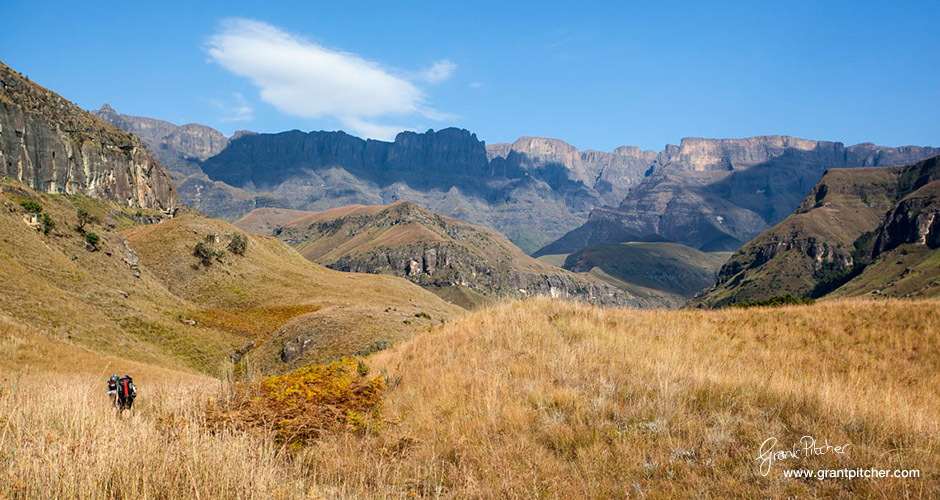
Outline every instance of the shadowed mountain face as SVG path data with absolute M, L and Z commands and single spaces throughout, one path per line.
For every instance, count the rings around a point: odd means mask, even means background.
M 599 243 L 625 241 L 673 241 L 706 251 L 733 250 L 790 214 L 827 169 L 839 167 L 898 165 L 940 153 L 939 149 L 916 147 L 888 148 L 867 144 L 845 147 L 840 143 L 807 140 L 781 136 L 719 140 L 694 138 L 684 139 L 680 146 L 668 146 L 652 163 L 651 173 L 633 188 L 617 208 L 604 207 L 593 210 L 587 223 L 539 251 L 535 255 L 568 253 Z
M 349 206 L 314 213 L 277 209 L 258 209 L 236 222 L 236 226 L 250 232 L 273 234 L 295 248 L 299 253 L 312 261 L 337 270 L 376 274 L 389 274 L 404 277 L 461 306 L 470 307 L 501 297 L 547 296 L 570 298 L 604 305 L 660 305 L 654 300 L 641 300 L 606 283 L 537 261 L 496 232 L 436 214 L 410 202 L 401 201 L 385 206 Z
M 500 231 L 526 251 L 533 251 L 583 222 L 592 208 L 619 200 L 629 187 L 639 182 L 655 153 L 623 147 L 612 153 L 581 151 L 559 140 L 524 137 L 512 145 L 501 144 L 488 148 L 469 131 L 451 128 L 423 133 L 403 132 L 392 142 L 365 140 L 340 132 L 286 132 L 278 134 L 251 134 L 234 139 L 230 146 L 201 165 L 208 177 L 265 199 L 255 206 L 321 210 L 354 204 L 383 205 L 402 199 L 412 201 L 441 214 Z M 212 206 L 194 205 L 213 215 Z
M 721 269 L 716 285 L 709 292 L 694 300 L 694 304 L 712 307 L 738 302 L 760 300 L 787 294 L 800 297 L 849 296 L 868 294 L 909 297 L 940 294 L 940 274 L 938 270 L 940 237 L 940 157 L 933 157 L 904 167 L 834 169 L 827 172 L 794 213 L 738 250 Z
M 138 138 L 105 123 L 58 95 L 32 82 L 0 62 L 0 174 L 20 181 L 34 189 L 45 193 L 80 194 L 111 200 L 127 206 L 173 210 L 178 203 L 176 190 L 169 175 Z

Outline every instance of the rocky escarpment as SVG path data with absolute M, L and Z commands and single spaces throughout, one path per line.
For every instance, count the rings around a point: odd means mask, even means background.
M 201 172 L 198 162 L 220 153 L 228 145 L 229 139 L 219 131 L 207 126 L 193 123 L 180 125 L 157 119 L 117 113 L 110 105 L 104 103 L 99 110 L 88 111 L 108 123 L 120 129 L 140 137 L 147 145 L 150 150 L 167 169 L 185 175 L 191 175 Z
M 579 184 L 590 188 L 598 199 L 597 204 L 615 204 L 620 202 L 630 189 L 642 179 L 658 153 L 630 146 L 622 146 L 611 152 L 606 152 L 591 150 L 581 151 L 562 140 L 536 137 L 521 137 L 510 145 L 503 143 L 487 146 L 487 153 L 494 170 L 511 171 L 522 171 L 545 180 L 556 189 L 561 187 L 566 183 Z
M 877 232 L 877 236 L 873 248 L 873 258 L 905 244 L 914 244 L 925 245 L 930 248 L 940 247 L 940 157 L 934 157 L 914 165 L 903 173 L 899 183 L 902 193 L 908 193 L 886 214 L 884 222 Z
M 714 288 L 693 302 L 700 305 L 718 306 L 741 301 L 762 300 L 781 295 L 820 297 L 835 292 L 858 276 L 878 266 L 881 274 L 877 280 L 881 284 L 891 281 L 897 270 L 890 269 L 890 263 L 906 261 L 890 257 L 893 251 L 904 245 L 919 245 L 932 249 L 940 245 L 940 157 L 933 157 L 905 167 L 860 168 L 830 170 L 790 217 L 759 236 L 736 252 L 722 268 Z M 866 286 L 856 286 L 853 294 L 865 292 Z
M 19 180 L 34 189 L 47 193 L 73 194 L 77 193 L 118 202 L 129 206 L 173 210 L 178 203 L 176 190 L 169 175 L 138 139 L 95 118 L 60 96 L 26 79 L 0 62 L 0 171 L 5 176 Z
M 527 256 L 498 233 L 440 216 L 409 202 L 398 202 L 389 206 L 354 206 L 301 216 L 273 230 L 275 235 L 293 246 L 303 255 L 313 261 L 334 269 L 353 272 L 389 274 L 404 277 L 424 287 L 462 287 L 489 298 L 501 297 L 546 296 L 577 299 L 597 304 L 619 305 L 640 303 L 633 297 L 615 288 L 540 262 Z M 244 220 L 260 220 L 264 216 L 257 211 Z
M 203 162 L 202 167 L 212 180 L 224 182 L 248 193 L 288 201 L 290 209 L 321 210 L 354 204 L 388 204 L 400 199 L 409 200 L 437 212 L 502 232 L 528 252 L 536 249 L 584 221 L 591 208 L 617 198 L 644 173 L 646 165 L 632 156 L 645 154 L 625 147 L 621 154 L 589 152 L 574 154 L 579 158 L 576 164 L 532 147 L 516 151 L 509 147 L 505 157 L 487 151 L 485 144 L 469 131 L 451 128 L 423 133 L 403 132 L 392 142 L 365 140 L 340 132 L 287 132 L 279 134 L 252 134 L 238 137 L 220 154 Z M 531 143 L 557 144 L 561 141 L 531 139 Z M 196 204 L 198 208 L 213 214 L 213 209 Z M 593 170 L 577 171 L 589 162 Z
M 881 147 L 866 143 L 846 148 L 839 142 L 814 141 L 784 136 L 765 136 L 742 139 L 716 139 L 686 138 L 677 146 L 668 146 L 651 163 L 652 170 L 625 198 L 616 209 L 595 209 L 585 224 L 533 255 L 570 253 L 586 246 L 612 241 L 668 240 L 705 250 L 733 250 L 789 215 L 812 188 L 826 170 L 832 168 L 896 165 L 940 153 L 938 149 L 912 146 L 897 148 Z
M 368 253 L 341 257 L 327 266 L 337 270 L 352 272 L 389 274 L 404 277 L 421 286 L 460 286 L 472 289 L 486 296 L 547 296 L 555 298 L 578 299 L 595 304 L 618 305 L 631 303 L 629 296 L 612 287 L 587 281 L 557 272 L 519 272 L 505 265 L 495 267 L 464 246 L 440 243 L 434 244 L 420 243 L 392 248 L 378 248 Z

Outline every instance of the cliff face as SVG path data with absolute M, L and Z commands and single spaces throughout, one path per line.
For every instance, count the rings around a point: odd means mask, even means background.
M 932 280 L 940 276 L 935 266 L 926 265 L 920 273 L 912 273 L 912 269 L 928 261 L 940 242 L 940 157 L 933 157 L 908 166 L 829 170 L 791 216 L 759 236 L 736 252 L 721 269 L 715 287 L 693 302 L 700 305 L 713 307 L 741 301 L 760 300 L 787 294 L 796 296 L 859 295 L 872 292 L 900 296 L 906 293 L 922 293 Z M 904 282 L 903 286 L 887 291 L 887 283 Z
M 178 204 L 177 193 L 169 175 L 138 139 L 99 120 L 53 92 L 27 80 L 0 62 L 0 170 L 4 176 L 12 177 L 41 192 L 68 194 L 81 193 L 93 197 L 111 200 L 130 206 L 173 210 Z
M 106 122 L 120 129 L 140 137 L 165 167 L 172 171 L 187 175 L 201 172 L 197 162 L 218 154 L 228 145 L 229 140 L 220 132 L 208 126 L 197 124 L 188 124 L 179 126 L 169 122 L 151 118 L 119 114 L 109 104 L 103 104 L 99 110 L 89 112 Z
M 939 149 L 916 147 L 889 148 L 865 144 L 848 147 L 836 142 L 814 141 L 784 136 L 766 136 L 741 139 L 684 138 L 679 146 L 668 146 L 652 161 L 650 174 L 632 189 L 616 209 L 594 209 L 585 225 L 567 234 L 561 239 L 538 251 L 535 255 L 567 253 L 592 245 L 610 241 L 672 240 L 703 250 L 733 250 L 783 219 L 791 213 L 827 169 L 861 166 L 880 166 L 895 165 L 940 153 Z
M 293 220 L 274 229 L 275 235 L 295 248 L 308 259 L 334 269 L 353 272 L 401 276 L 430 289 L 463 288 L 490 299 L 499 297 L 548 296 L 581 300 L 592 303 L 613 305 L 640 304 L 636 298 L 613 287 L 538 261 L 524 254 L 500 234 L 452 219 L 440 216 L 409 202 L 398 202 L 388 206 L 354 206 L 301 215 L 292 212 Z M 267 218 L 263 210 L 259 210 L 235 224 L 245 228 L 258 227 L 258 221 Z M 270 218 L 283 218 L 285 211 L 271 211 Z
M 523 172 L 545 180 L 556 189 L 567 183 L 584 185 L 597 199 L 596 205 L 612 205 L 620 202 L 630 189 L 642 179 L 657 153 L 628 146 L 619 147 L 613 153 L 591 150 L 581 151 L 562 140 L 536 137 L 520 137 L 512 145 L 498 144 L 486 150 L 495 171 Z

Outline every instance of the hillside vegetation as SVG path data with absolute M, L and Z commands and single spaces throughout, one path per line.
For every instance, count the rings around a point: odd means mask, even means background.
M 141 408 L 130 418 L 136 432 L 117 435 L 101 431 L 111 421 L 91 387 L 103 386 L 103 377 L 78 377 L 56 380 L 47 392 L 28 391 L 29 378 L 0 392 L 0 410 L 6 423 L 0 454 L 7 458 L 0 495 L 31 496 L 49 493 L 63 498 L 158 497 L 387 498 L 422 497 L 445 498 L 808 498 L 819 497 L 936 498 L 940 491 L 940 416 L 940 310 L 936 301 L 842 301 L 778 308 L 664 311 L 615 310 L 541 299 L 505 304 L 475 312 L 366 359 L 368 377 L 382 373 L 388 382 L 383 408 L 384 424 L 361 432 L 329 431 L 305 446 L 278 446 L 276 436 L 262 428 L 210 431 L 202 422 L 205 397 L 221 394 L 207 385 L 169 380 L 142 385 Z M 850 444 L 846 452 L 776 462 L 764 477 L 756 460 L 762 442 L 775 436 L 784 448 L 808 435 L 831 444 Z M 786 480 L 782 470 L 795 467 L 920 469 L 920 479 Z
M 39 194 L 14 181 L 4 181 L 0 195 L 0 311 L 17 324 L 33 328 L 54 339 L 102 353 L 149 364 L 218 375 L 230 363 L 229 354 L 253 341 L 258 368 L 277 371 L 357 352 L 380 342 L 383 346 L 402 340 L 453 317 L 459 309 L 399 277 L 345 274 L 313 264 L 276 239 L 248 235 L 242 256 L 229 248 L 234 237 L 243 234 L 231 225 L 190 213 L 158 224 L 140 225 L 164 218 L 159 212 L 133 209 L 86 197 Z M 27 224 L 30 215 L 21 203 L 35 204 L 56 224 L 46 233 Z M 78 228 L 79 209 L 93 219 L 81 231 L 97 235 L 99 241 L 92 247 Z M 197 244 L 212 252 L 207 260 L 194 255 Z
M 730 252 L 718 252 L 708 253 L 676 243 L 662 242 L 625 242 L 621 243 L 606 243 L 585 248 L 566 257 L 563 267 L 571 271 L 589 273 L 635 295 L 673 307 L 681 306 L 698 292 L 713 285 L 719 269 L 729 256 Z

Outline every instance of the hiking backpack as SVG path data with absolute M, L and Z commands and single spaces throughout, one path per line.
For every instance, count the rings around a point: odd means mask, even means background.
M 118 382 L 118 395 L 123 398 L 136 398 L 136 389 L 133 384 L 131 376 L 126 376 L 121 378 Z

